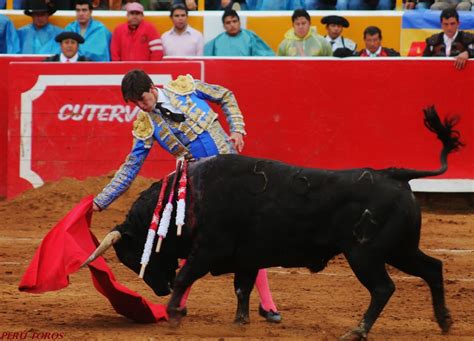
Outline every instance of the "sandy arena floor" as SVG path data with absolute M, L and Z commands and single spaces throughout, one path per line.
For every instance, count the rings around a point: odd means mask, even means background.
M 236 300 L 234 296 L 232 276 L 205 277 L 194 286 L 188 304 L 188 314 L 179 329 L 172 329 L 164 322 L 153 324 L 136 324 L 117 314 L 105 298 L 94 289 L 87 269 L 70 276 L 71 285 L 62 291 L 38 295 L 19 292 L 17 288 L 21 277 L 41 240 L 50 228 L 84 196 L 97 193 L 107 181 L 107 176 L 79 181 L 67 179 L 46 185 L 40 189 L 29 191 L 12 201 L 0 201 L 0 339 L 6 339 L 8 332 L 27 332 L 27 339 L 53 337 L 65 339 L 154 340 L 195 340 L 199 339 L 220 340 L 333 340 L 357 324 L 369 302 L 369 294 L 354 276 L 343 258 L 338 257 L 321 273 L 312 275 L 305 269 L 291 269 L 273 268 L 268 271 L 273 294 L 284 320 L 279 326 L 265 323 L 257 314 L 258 300 L 256 294 L 252 295 L 251 325 L 237 327 L 233 322 Z M 390 270 L 397 289 L 368 337 L 373 340 L 474 340 L 474 202 L 471 197 L 430 196 L 424 199 L 422 238 L 422 248 L 430 255 L 441 259 L 444 263 L 446 298 L 454 320 L 454 324 L 449 335 L 442 335 L 434 320 L 428 286 L 419 279 L 408 276 L 393 269 Z M 121 222 L 131 203 L 141 190 L 147 188 L 151 181 L 140 177 L 125 195 L 107 211 L 95 215 L 93 219 L 93 231 L 100 240 L 112 227 Z M 106 256 L 117 280 L 154 302 L 166 304 L 168 298 L 159 298 L 132 272 L 120 264 L 112 250 Z

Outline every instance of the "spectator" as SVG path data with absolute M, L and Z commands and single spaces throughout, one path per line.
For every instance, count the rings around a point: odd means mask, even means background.
M 471 9 L 471 4 L 470 0 L 435 0 L 433 5 L 431 7 L 432 10 L 437 10 L 454 9 L 460 11 L 470 11 Z
M 455 9 L 446 9 L 442 11 L 440 16 L 441 26 L 443 32 L 433 35 L 426 39 L 426 47 L 423 53 L 423 56 L 430 57 L 456 57 L 455 66 L 458 70 L 464 68 L 468 58 L 474 58 L 474 35 L 471 33 L 459 30 L 459 15 Z
M 49 23 L 49 16 L 53 15 L 56 11 L 52 5 L 48 5 L 42 0 L 30 0 L 26 2 L 26 8 L 24 13 L 32 18 L 32 23 L 22 27 L 18 30 L 18 34 L 20 41 L 21 54 L 52 54 L 56 49 L 56 44 L 54 39 L 58 34 L 62 32 L 62 29 Z
M 224 11 L 222 21 L 224 26 L 225 32 L 220 34 L 215 38 L 206 44 L 204 48 L 204 54 L 207 56 L 274 56 L 273 50 L 259 37 L 254 32 L 245 29 L 241 29 L 240 19 L 236 11 L 231 9 Z
M 13 0 L 13 9 L 24 9 L 24 0 Z M 6 6 L 7 0 L 0 0 L 0 9 L 6 9 Z
M 219 10 L 223 10 L 232 9 L 236 11 L 245 10 L 247 9 L 246 0 L 208 0 L 209 4 L 210 3 L 214 2 L 214 7 L 218 7 L 215 9 Z M 207 10 L 207 6 L 206 4 L 206 8 Z
M 84 38 L 80 35 L 76 33 L 72 32 L 63 32 L 55 37 L 55 41 L 59 43 L 61 48 L 61 53 L 46 58 L 44 61 L 51 62 L 70 62 L 87 61 L 91 61 L 87 58 L 79 55 L 79 44 L 84 43 Z
M 113 32 L 111 47 L 112 61 L 140 61 L 161 60 L 163 56 L 163 48 L 159 34 L 154 26 L 150 23 L 144 21 L 144 10 L 142 5 L 137 2 L 132 2 L 126 4 L 127 18 L 127 23 L 120 24 Z
M 262 0 L 246 0 L 247 8 L 250 10 L 263 10 L 261 11 L 270 10 L 294 10 L 300 8 L 307 8 L 305 3 L 308 2 L 310 5 L 319 1 L 317 0 Z
M 224 10 L 231 9 L 238 10 L 242 9 L 246 9 L 245 0 L 205 0 L 205 10 Z M 198 10 L 198 0 L 173 0 L 173 5 L 179 4 L 183 4 L 189 10 Z M 161 0 L 154 0 L 159 1 Z M 271 0 L 269 1 L 275 1 Z
M 407 10 L 415 9 L 416 10 L 426 10 L 430 9 L 430 8 L 434 2 L 433 0 L 407 0 L 404 4 L 404 8 Z
M 399 52 L 393 49 L 389 48 L 382 47 L 381 42 L 382 44 L 382 32 L 378 27 L 374 26 L 368 26 L 364 31 L 363 35 L 364 37 L 365 49 L 359 51 L 358 55 L 362 57 L 387 57 L 400 56 Z
M 49 2 L 54 4 L 54 8 L 57 10 L 73 10 L 74 8 L 74 0 L 55 0 Z
M 280 44 L 278 50 L 278 56 L 332 56 L 332 49 L 330 43 L 323 37 L 317 34 L 315 27 L 311 27 L 311 19 L 307 11 L 303 9 L 298 9 L 293 12 L 292 18 L 293 28 L 289 30 L 285 33 L 285 39 Z
M 162 39 L 163 43 L 164 53 L 167 56 L 199 56 L 203 55 L 203 35 L 198 31 L 188 25 L 188 11 L 185 6 L 181 4 L 178 4 L 173 6 L 170 13 L 170 17 L 173 23 L 173 28 L 163 34 Z
M 325 38 L 331 45 L 334 56 L 340 57 L 344 57 L 351 56 L 355 55 L 357 47 L 356 43 L 349 39 L 342 36 L 343 28 L 349 28 L 349 23 L 347 19 L 343 17 L 334 15 L 330 15 L 322 18 L 321 21 L 322 24 L 326 25 L 327 34 Z
M 79 53 L 84 56 L 93 61 L 110 61 L 110 56 L 109 47 L 111 39 L 111 34 L 105 26 L 101 22 L 97 21 L 92 18 L 92 4 L 90 0 L 77 0 L 75 4 L 76 17 L 76 21 L 73 22 L 66 26 L 65 31 L 69 31 L 77 33 L 83 37 L 85 41 L 79 48 Z
M 16 54 L 20 53 L 20 44 L 16 29 L 11 21 L 6 15 L 0 14 L 0 54 Z
M 150 0 L 149 3 L 149 9 L 155 11 L 169 11 L 176 0 Z M 134 0 L 126 0 L 129 1 L 136 1 Z
M 92 5 L 94 10 L 120 10 L 122 6 L 122 0 L 92 0 Z
M 338 10 L 393 10 L 395 6 L 395 0 L 337 0 L 337 6 L 336 6 Z
M 340 0 L 303 0 L 304 4 L 304 7 L 297 7 L 292 9 L 303 8 L 307 10 L 336 10 L 336 6 L 339 1 L 342 1 Z

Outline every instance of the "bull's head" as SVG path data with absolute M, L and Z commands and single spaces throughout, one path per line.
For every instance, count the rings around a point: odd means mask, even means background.
M 170 294 L 176 273 L 177 265 L 177 258 L 165 252 L 155 253 L 153 250 L 143 278 L 146 284 L 152 288 L 156 295 L 163 296 Z M 141 266 L 140 262 L 144 246 L 144 239 L 136 239 L 125 233 L 119 243 L 114 244 L 114 248 L 118 257 L 123 264 L 138 274 L 140 271 Z
M 124 222 L 113 229 L 104 239 L 104 240 L 88 261 L 90 263 L 91 261 L 104 253 L 106 249 L 113 245 L 119 260 L 125 265 L 136 273 L 140 273 L 141 264 L 140 263 L 150 224 L 154 210 L 157 204 L 158 197 L 161 189 L 162 181 L 155 183 L 142 193 L 132 206 Z M 152 252 L 150 259 L 145 271 L 143 279 L 152 289 L 156 295 L 161 296 L 168 295 L 171 291 L 172 286 L 176 275 L 178 252 L 179 251 L 176 232 L 169 232 L 159 253 Z M 188 255 L 186 252 L 181 252 L 182 256 Z M 165 193 L 166 197 L 170 193 Z
M 143 239 L 139 238 L 135 238 L 127 232 L 121 233 L 116 230 L 112 230 L 104 239 L 98 247 L 82 266 L 86 266 L 100 256 L 104 254 L 109 247 L 113 245 L 119 260 L 128 267 L 138 274 L 141 266 L 140 262 L 144 244 Z M 171 254 L 164 252 L 159 254 L 152 254 L 144 275 L 144 280 L 158 296 L 164 296 L 170 294 L 174 279 L 177 266 L 177 258 Z

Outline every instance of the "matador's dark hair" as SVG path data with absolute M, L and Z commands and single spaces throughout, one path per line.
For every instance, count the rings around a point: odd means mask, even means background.
M 143 70 L 137 69 L 133 69 L 126 74 L 122 80 L 121 87 L 123 98 L 126 101 L 132 100 L 133 101 L 137 101 L 142 99 L 142 95 L 144 92 L 148 92 L 153 85 L 153 82 L 149 76 Z

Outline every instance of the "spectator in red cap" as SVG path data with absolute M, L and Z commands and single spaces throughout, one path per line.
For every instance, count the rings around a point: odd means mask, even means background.
M 161 60 L 163 56 L 163 51 L 162 42 L 159 33 L 153 25 L 144 20 L 144 8 L 139 2 L 132 2 L 126 4 L 127 18 L 127 22 L 118 26 L 113 32 L 111 44 L 111 53 L 112 61 L 140 61 Z

